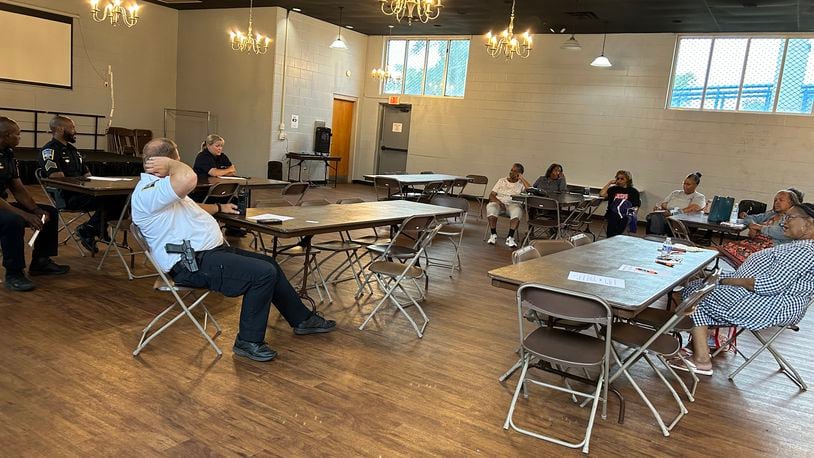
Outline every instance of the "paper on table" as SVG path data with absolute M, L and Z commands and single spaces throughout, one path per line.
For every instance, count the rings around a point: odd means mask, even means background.
M 244 180 L 248 179 L 244 177 L 230 176 L 219 176 L 221 177 L 216 177 L 222 179 L 240 180 Z
M 281 221 L 285 221 L 289 220 L 294 219 L 293 217 L 270 214 L 266 213 L 268 214 L 264 214 L 247 217 L 247 219 L 253 220 L 257 220 L 276 219 Z
M 689 246 L 684 244 L 676 243 L 677 244 L 673 244 L 673 248 L 674 248 L 688 252 L 697 252 L 704 251 L 705 249 L 693 246 Z
M 658 274 L 658 271 L 642 267 L 623 264 L 619 267 L 618 271 L 622 271 L 639 273 L 652 274 Z
M 612 287 L 625 288 L 625 280 L 616 278 L 597 275 L 579 272 L 571 271 L 568 276 L 569 281 L 570 280 L 587 283 L 598 284 Z
M 89 176 L 87 176 L 89 177 L 86 177 L 90 180 L 103 181 L 109 181 L 113 182 L 118 181 L 129 181 L 133 180 L 130 178 L 110 177 Z

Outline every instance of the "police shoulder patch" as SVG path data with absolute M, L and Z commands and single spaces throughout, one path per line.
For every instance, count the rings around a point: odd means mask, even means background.
M 43 160 L 48 161 L 53 160 L 54 158 L 54 150 L 50 148 L 48 148 L 42 150 L 42 154 Z

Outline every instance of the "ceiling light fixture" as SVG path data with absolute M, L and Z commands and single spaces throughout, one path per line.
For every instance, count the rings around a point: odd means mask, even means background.
M 606 23 L 605 32 L 603 36 L 603 41 L 602 50 L 601 54 L 592 61 L 590 65 L 595 67 L 606 68 L 612 67 L 612 65 L 608 58 L 604 55 L 606 39 L 607 35 L 607 25 Z
M 117 26 L 120 20 L 128 27 L 133 27 L 137 23 L 139 18 L 138 14 L 139 4 L 133 3 L 130 7 L 126 8 L 121 5 L 121 0 L 112 0 L 107 2 L 103 10 L 99 8 L 99 0 L 91 0 L 91 14 L 94 21 L 99 22 L 103 22 L 109 17 L 110 25 Z
M 442 7 L 441 0 L 379 0 L 381 5 L 381 11 L 386 15 L 393 15 L 399 23 L 406 17 L 409 27 L 414 19 L 424 23 L 435 19 L 439 16 Z
M 371 73 L 372 77 L 384 82 L 393 81 L 397 81 L 401 79 L 401 74 L 397 72 L 391 72 L 388 64 L 384 68 L 374 68 Z M 389 31 L 389 35 L 388 42 L 392 37 L 392 33 L 393 25 L 388 25 Z
M 493 35 L 491 31 L 487 33 L 486 37 L 487 41 L 486 45 L 488 54 L 493 57 L 503 54 L 507 59 L 511 59 L 516 55 L 522 58 L 528 58 L 533 47 L 532 38 L 530 32 L 526 31 L 519 39 L 513 33 L 515 13 L 515 1 L 513 0 L 509 24 L 507 29 L 500 33 L 500 35 Z
M 248 27 L 248 31 L 245 35 L 239 30 L 229 32 L 231 46 L 233 50 L 240 52 L 253 52 L 256 54 L 265 54 L 268 50 L 271 39 L 258 33 L 253 35 L 253 0 L 250 0 L 250 6 Z
M 335 49 L 346 49 L 348 48 L 346 44 L 342 39 L 341 35 L 342 21 L 342 12 L 343 8 L 341 5 L 339 8 L 339 16 L 338 33 L 337 37 L 330 46 L 330 48 Z
M 570 38 L 561 44 L 560 48 L 564 50 L 573 51 L 581 51 L 582 48 L 579 42 L 576 40 L 574 31 L 575 29 L 573 21 L 571 25 L 572 31 Z M 574 7 L 574 15 L 578 14 L 578 0 L 575 0 Z

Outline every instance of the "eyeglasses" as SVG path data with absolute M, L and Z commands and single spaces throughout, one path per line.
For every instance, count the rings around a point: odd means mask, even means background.
M 789 221 L 797 218 L 801 218 L 812 219 L 812 218 L 806 215 L 802 215 L 786 214 L 781 219 L 781 224 L 789 222 Z

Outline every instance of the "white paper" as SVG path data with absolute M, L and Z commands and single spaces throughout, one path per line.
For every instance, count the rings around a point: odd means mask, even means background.
M 40 232 L 40 230 L 35 230 L 32 235 L 31 239 L 29 240 L 28 245 L 31 247 L 33 247 L 36 240 Z M 45 222 L 45 216 L 44 214 L 41 218 L 42 223 L 44 224 Z
M 262 215 L 251 216 L 246 219 L 255 220 L 278 219 L 278 220 L 283 221 L 294 219 L 293 217 L 277 215 L 273 214 L 260 214 Z
M 219 176 L 221 177 L 216 177 L 222 179 L 241 180 L 245 180 L 247 179 L 243 177 L 227 176 Z
M 90 180 L 103 181 L 109 181 L 113 182 L 120 181 L 129 181 L 133 180 L 130 178 L 108 177 L 90 176 L 86 177 Z
M 579 272 L 571 271 L 568 276 L 568 279 L 571 280 L 585 283 L 598 284 L 606 286 L 621 288 L 625 288 L 625 280 L 616 278 L 597 275 Z
M 392 132 L 397 133 L 401 133 L 403 130 L 403 124 L 401 123 L 393 123 L 392 126 Z

